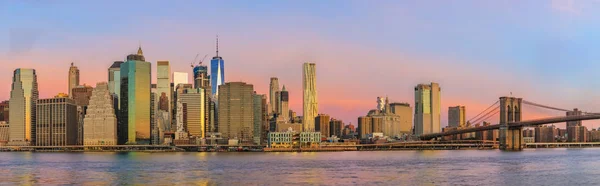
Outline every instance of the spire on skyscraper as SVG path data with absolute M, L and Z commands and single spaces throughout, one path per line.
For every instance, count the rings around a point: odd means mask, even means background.
M 283 85 L 282 90 L 282 91 L 286 91 L 285 85 Z
M 216 35 L 216 57 L 219 57 L 219 53 L 218 55 L 219 51 L 219 46 L 218 35 Z
M 137 53 L 137 55 L 143 55 L 143 52 L 141 48 L 141 44 L 140 42 L 139 47 Z

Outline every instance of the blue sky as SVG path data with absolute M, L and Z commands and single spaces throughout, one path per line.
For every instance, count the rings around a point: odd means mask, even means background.
M 214 35 L 221 35 L 221 55 L 225 57 L 226 81 L 246 81 L 253 84 L 259 93 L 267 93 L 269 76 L 277 76 L 291 93 L 291 108 L 301 113 L 301 62 L 310 61 L 317 62 L 320 111 L 342 119 L 346 122 L 356 123 L 356 118 L 376 106 L 375 97 L 387 95 L 394 101 L 414 103 L 412 88 L 418 83 L 439 82 L 442 88 L 443 121 L 447 106 L 466 105 L 468 116 L 474 116 L 499 97 L 513 92 L 517 96 L 536 102 L 547 103 L 558 107 L 600 111 L 598 74 L 600 53 L 596 52 L 600 47 L 600 1 L 564 1 L 176 1 L 172 4 L 159 1 L 0 1 L 0 63 L 8 65 L 0 70 L 0 87 L 7 88 L 0 95 L 0 99 L 8 99 L 11 73 L 15 68 L 35 67 L 39 73 L 41 95 L 48 97 L 66 90 L 66 79 L 51 73 L 67 71 L 71 60 L 80 66 L 83 82 L 90 84 L 106 80 L 105 70 L 112 61 L 122 59 L 128 53 L 134 52 L 140 42 L 149 61 L 170 60 L 174 71 L 190 71 L 189 63 L 197 53 L 214 55 Z M 538 111 L 538 115 L 560 115 L 564 113 Z

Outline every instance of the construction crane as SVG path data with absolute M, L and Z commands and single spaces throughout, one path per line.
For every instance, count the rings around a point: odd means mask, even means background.
M 190 64 L 192 68 L 194 67 L 194 63 L 195 63 L 199 55 L 199 52 L 195 57 L 194 59 Z
M 198 65 L 202 65 L 202 64 L 205 60 L 207 56 L 207 53 L 203 58 L 203 59 L 199 61 Z

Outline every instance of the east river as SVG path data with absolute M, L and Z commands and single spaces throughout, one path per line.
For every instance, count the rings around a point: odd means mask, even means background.
M 600 185 L 600 148 L 589 149 L 547 149 L 527 150 L 520 152 L 504 152 L 497 150 L 408 151 L 313 152 L 301 153 L 212 153 L 208 152 L 198 153 L 185 152 L 177 153 L 147 153 L 141 152 L 119 153 L 102 152 L 68 153 L 0 152 L 0 185 L 53 185 L 62 184 L 89 185 L 269 185 Z

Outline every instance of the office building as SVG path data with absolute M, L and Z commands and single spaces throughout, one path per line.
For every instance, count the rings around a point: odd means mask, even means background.
M 109 91 L 109 85 L 105 82 L 99 82 L 93 90 L 91 99 L 90 99 L 84 120 L 84 124 L 83 145 L 117 145 L 117 117 L 114 111 L 112 97 Z
M 0 122 L 2 121 L 9 122 L 9 102 L 8 100 L 6 101 L 0 102 Z
M 9 135 L 10 140 L 8 145 L 26 145 L 35 144 L 36 111 L 36 103 L 38 99 L 39 92 L 38 91 L 37 76 L 34 69 L 21 69 L 19 68 L 14 71 L 9 103 L 9 116 L 10 120 L 9 127 L 10 134 Z
M 167 115 L 167 117 L 171 118 L 171 101 L 173 89 L 171 86 L 171 69 L 169 61 L 157 61 L 157 84 L 156 82 L 157 90 L 156 95 L 158 98 L 158 104 L 159 110 L 164 110 Z M 171 120 L 166 120 L 164 124 L 166 127 L 167 125 L 170 130 Z
M 254 144 L 261 144 L 261 139 L 263 135 L 264 130 L 263 128 L 265 125 L 265 119 L 266 119 L 264 111 L 266 110 L 266 95 L 262 94 L 256 94 L 256 91 L 253 95 L 253 112 L 254 116 L 253 121 L 253 131 L 254 129 L 253 138 Z
M 336 135 L 334 136 L 341 137 L 342 135 L 342 131 L 344 127 L 344 123 L 340 120 L 339 120 L 332 118 L 329 123 L 330 124 L 329 126 L 330 132 L 329 130 L 330 136 Z
M 270 80 L 269 99 L 270 99 L 269 103 L 270 109 L 270 114 L 272 115 L 279 112 L 277 107 L 279 105 L 278 100 L 276 95 L 279 90 L 279 82 L 277 77 L 271 77 Z
M 178 94 L 178 103 L 181 109 L 177 111 L 181 114 L 180 121 L 177 123 L 181 123 L 184 131 L 188 132 L 190 136 L 201 138 L 206 138 L 206 131 L 207 120 L 205 103 L 205 99 L 208 99 L 208 95 L 206 95 L 204 89 L 196 89 L 190 88 L 184 90 L 183 94 Z
M 412 115 L 413 110 L 409 103 L 390 103 L 389 109 L 390 108 L 391 109 L 391 113 L 392 113 L 399 116 L 399 132 L 403 134 L 412 134 L 413 132 L 413 123 L 412 125 L 413 119 L 413 113 Z
M 36 146 L 58 146 L 77 145 L 78 131 L 77 110 L 77 106 L 74 99 L 63 97 L 57 97 L 59 98 L 38 99 L 36 107 Z
M 86 85 L 79 85 L 71 89 L 72 94 L 69 94 L 71 98 L 75 100 L 76 104 L 79 106 L 85 107 L 89 105 L 89 102 L 91 98 L 92 94 L 94 88 L 90 86 Z
M 309 132 L 314 131 L 314 119 L 318 113 L 318 102 L 316 86 L 316 64 L 312 63 L 304 63 L 303 66 L 303 116 L 304 132 Z
M 121 81 L 120 66 L 125 62 L 121 61 L 116 61 L 109 67 L 108 72 L 108 81 L 109 93 L 112 95 L 113 99 L 113 106 L 115 109 L 115 113 L 118 113 L 118 111 L 120 107 L 120 98 L 119 100 L 120 93 Z
M 315 131 L 321 133 L 322 137 L 327 138 L 327 137 L 331 137 L 332 133 L 330 131 L 330 126 L 329 121 L 330 123 L 331 118 L 329 115 L 325 114 L 318 114 L 316 118 L 315 116 Z
M 239 139 L 241 143 L 252 143 L 253 141 L 254 117 L 253 108 L 253 85 L 242 82 L 228 82 L 218 87 L 219 91 L 218 112 L 218 129 L 224 139 Z
M 278 108 L 279 118 L 282 118 L 282 120 L 289 121 L 290 121 L 289 110 L 289 94 L 284 85 L 282 89 L 279 93 Z
M 68 95 L 72 97 L 72 89 L 78 86 L 79 86 L 80 80 L 80 73 L 78 68 L 72 63 L 69 69 L 68 82 Z
M 553 125 L 550 126 L 546 125 L 539 125 L 534 128 L 535 135 L 535 142 L 538 143 L 556 142 L 556 138 L 558 135 L 558 129 Z
M 208 75 L 208 67 L 200 64 L 200 65 L 195 66 L 193 69 L 194 84 L 194 88 L 207 88 L 211 86 L 210 83 L 210 79 Z
M 173 72 L 173 86 L 176 87 L 180 84 L 189 84 L 188 81 L 188 73 L 182 72 Z
M 449 107 L 448 110 L 448 126 L 453 127 L 466 127 L 466 121 L 465 114 L 466 116 L 465 107 L 463 106 L 456 106 L 454 107 Z
M 132 54 L 127 56 L 127 61 L 121 65 L 121 86 L 120 101 L 121 105 L 118 132 L 119 144 L 150 144 L 151 102 L 150 104 L 151 98 L 151 63 L 145 61 L 141 47 L 140 47 L 137 54 Z
M 223 59 L 219 54 L 218 42 L 218 38 L 217 36 L 216 49 L 216 56 L 212 58 L 211 63 L 211 71 L 210 78 L 212 90 L 212 97 L 216 98 L 217 100 L 219 93 L 219 86 L 225 83 L 224 61 Z
M 420 84 L 415 87 L 415 115 L 414 120 L 415 130 L 415 134 L 418 135 L 440 132 L 441 128 L 440 124 L 441 120 L 441 89 L 437 83 L 433 83 L 429 84 Z

